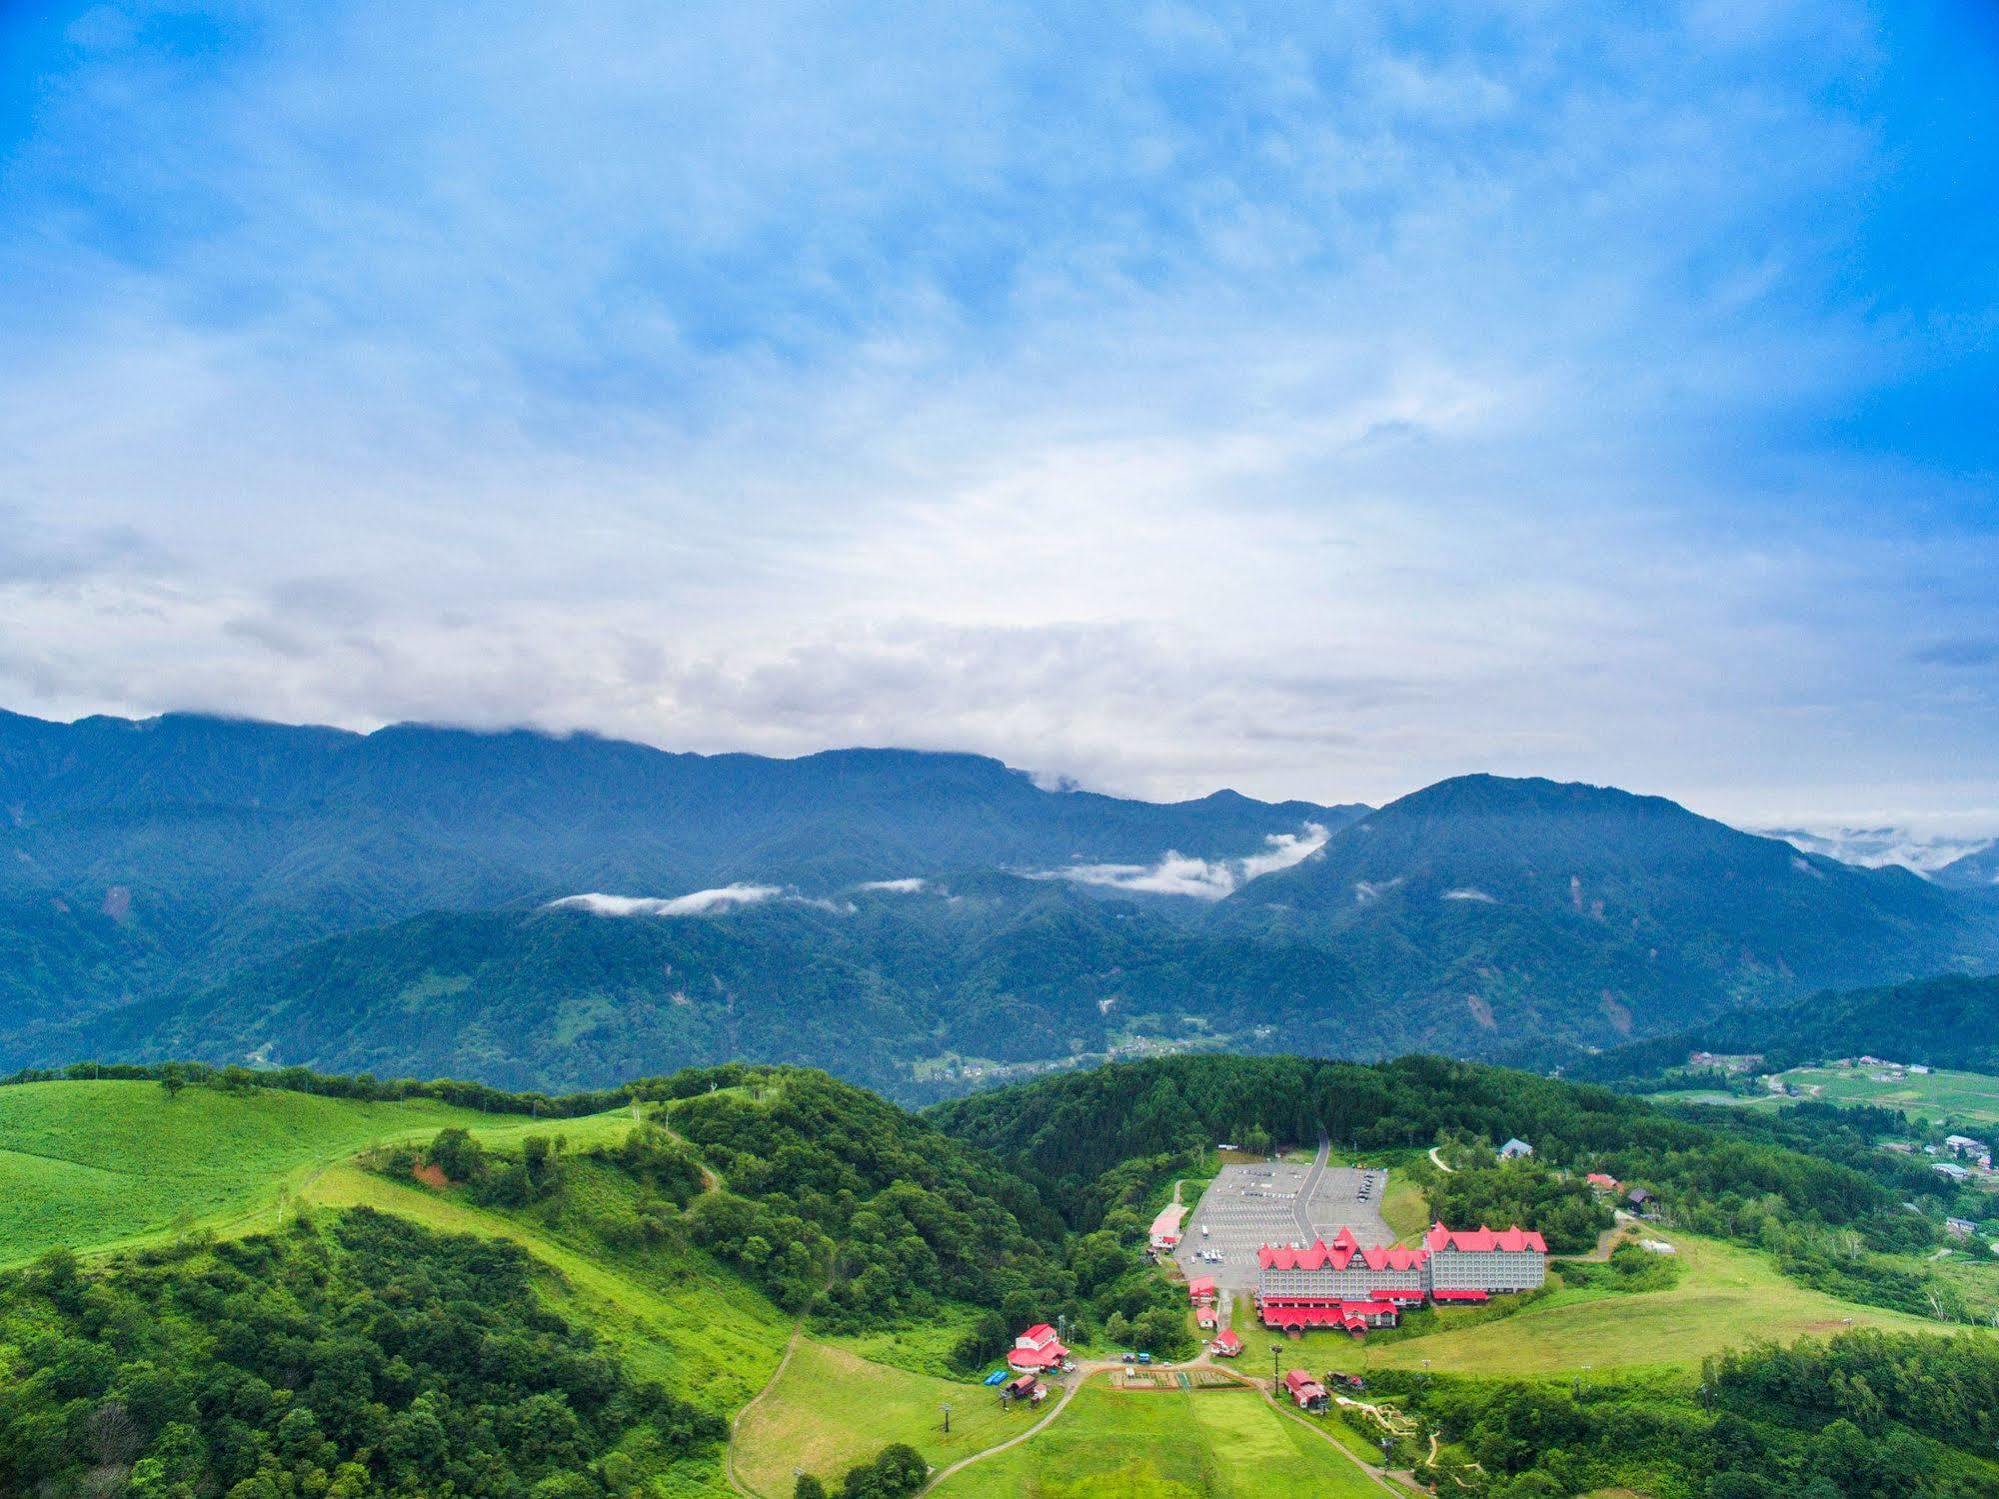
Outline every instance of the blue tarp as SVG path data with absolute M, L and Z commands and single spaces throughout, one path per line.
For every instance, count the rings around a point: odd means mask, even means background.
M 996 1386 L 1006 1381 L 1009 1376 L 1009 1370 L 1001 1369 L 984 1378 L 983 1384 L 987 1386 Z

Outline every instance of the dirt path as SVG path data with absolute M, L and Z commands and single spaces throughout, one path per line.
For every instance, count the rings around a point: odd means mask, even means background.
M 726 1445 L 725 1475 L 732 1489 L 753 1499 L 767 1499 L 764 1495 L 741 1479 L 736 1466 L 738 1430 L 742 1421 L 772 1390 L 787 1368 L 803 1334 L 802 1318 L 787 1343 L 780 1361 L 763 1387 L 731 1417 L 729 1440 Z
M 1438 1147 L 1432 1146 L 1428 1153 L 1430 1160 L 1443 1172 L 1447 1174 L 1454 1174 L 1455 1169 L 1447 1164 L 1442 1158 Z

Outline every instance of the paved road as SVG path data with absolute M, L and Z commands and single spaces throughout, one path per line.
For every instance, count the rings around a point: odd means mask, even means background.
M 1213 1276 L 1224 1293 L 1253 1289 L 1258 1273 L 1256 1250 L 1264 1244 L 1310 1243 L 1319 1238 L 1333 1238 L 1344 1226 L 1364 1245 L 1394 1242 L 1380 1211 L 1387 1173 L 1331 1165 L 1329 1142 L 1322 1140 L 1311 1163 L 1273 1162 L 1226 1166 L 1209 1186 L 1190 1215 L 1175 1258 L 1186 1277 Z
M 1299 1234 L 1299 1242 L 1308 1243 L 1316 1236 L 1311 1210 L 1312 1200 L 1324 1179 L 1330 1156 L 1330 1139 L 1322 1134 L 1319 1141 L 1313 1164 L 1295 1201 L 1294 1208 Z

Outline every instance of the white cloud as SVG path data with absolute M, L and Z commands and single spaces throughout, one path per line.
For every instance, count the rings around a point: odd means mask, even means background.
M 1802 438 L 1990 329 L 1978 308 L 1910 319 L 1867 278 L 1865 206 L 1922 166 L 1884 138 L 1878 15 L 1848 0 L 1764 12 L 1717 37 L 1711 14 L 1552 7 L 1388 22 L 1365 4 L 1096 12 L 984 2 L 892 17 L 774 3 L 674 19 L 628 0 L 545 9 L 357 6 L 266 6 L 169 66 L 145 50 L 149 24 L 94 25 L 65 44 L 0 172 L 0 521 L 0 705 L 61 714 L 198 707 L 365 727 L 400 718 L 593 729 L 677 748 L 795 753 L 856 742 L 980 749 L 1059 780 L 1165 797 L 1213 790 L 1374 802 L 1471 766 L 1632 785 L 1714 805 L 1746 775 L 1928 788 L 1938 807 L 1999 791 L 1938 767 L 1990 764 L 1999 700 L 1978 664 L 1911 663 L 1907 646 L 1985 630 L 1999 558 L 1985 495 Z M 1130 877 L 1213 890 L 1223 878 L 1163 861 Z M 1742 817 L 1812 791 L 1780 782 L 1719 810 Z
M 585 893 L 549 902 L 549 909 L 578 909 L 602 916 L 698 917 L 719 914 L 788 897 L 780 886 L 737 883 L 728 886 L 703 890 L 672 898 L 633 897 L 596 893 Z
M 1496 898 L 1487 892 L 1469 887 L 1448 889 L 1442 894 L 1441 899 L 1452 901 L 1464 901 L 1488 903 L 1497 903 Z
M 1300 863 L 1324 847 L 1330 832 L 1321 824 L 1307 823 L 1300 833 L 1269 835 L 1264 851 L 1235 860 L 1209 860 L 1169 851 L 1154 865 L 1095 863 L 1031 873 L 1031 878 L 1058 879 L 1140 893 L 1166 894 L 1219 901 L 1254 878 Z
M 912 877 L 864 882 L 855 887 L 859 891 L 908 894 L 922 892 L 927 888 L 929 881 L 920 877 Z
M 1795 826 L 1751 828 L 1771 837 L 1782 839 L 1807 852 L 1824 855 L 1846 863 L 1873 868 L 1897 865 L 1927 874 L 1963 856 L 1990 846 L 1999 835 L 1999 818 L 1987 809 L 1968 807 L 1922 819 L 1913 825 L 1886 824 L 1861 827 L 1833 825 L 1805 828 Z

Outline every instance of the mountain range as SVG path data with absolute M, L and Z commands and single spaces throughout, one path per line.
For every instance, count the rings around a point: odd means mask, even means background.
M 1165 805 L 1043 786 L 990 758 L 856 749 L 791 759 L 677 754 L 602 739 L 400 726 L 365 735 L 191 716 L 57 723 L 0 714 L 0 1065 L 168 1055 L 385 1073 L 462 1074 L 513 1087 L 573 1087 L 730 1057 L 815 1063 L 913 1099 L 1093 1057 L 1208 1047 L 1374 1057 L 1420 1048 L 1513 1059 L 1617 1045 L 1826 989 L 1999 968 L 1999 906 L 1901 869 L 1861 869 L 1616 789 L 1477 775 L 1448 780 L 1377 809 L 1216 795 Z

